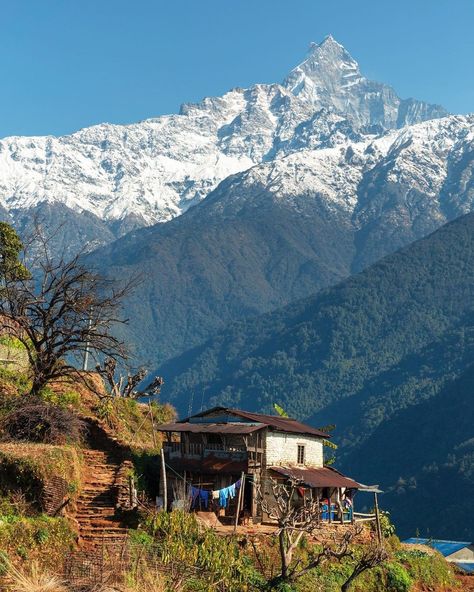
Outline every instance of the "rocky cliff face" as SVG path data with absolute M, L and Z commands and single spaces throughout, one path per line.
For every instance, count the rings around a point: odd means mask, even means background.
M 447 115 L 443 107 L 412 99 L 402 100 L 390 86 L 369 80 L 362 75 L 358 64 L 341 44 L 331 36 L 327 36 L 321 44 L 312 44 L 307 57 L 302 63 L 292 70 L 283 85 L 295 95 L 314 105 L 316 109 L 327 108 L 346 115 L 357 129 L 379 133 L 387 129 L 398 128 Z

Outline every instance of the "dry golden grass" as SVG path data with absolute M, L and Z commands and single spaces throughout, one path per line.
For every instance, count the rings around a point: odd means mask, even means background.
M 91 589 L 90 592 L 168 592 L 170 589 L 162 578 L 156 574 L 146 573 L 141 575 L 136 584 L 118 585 L 100 585 Z
M 68 590 L 58 577 L 42 570 L 37 562 L 32 562 L 29 566 L 27 570 L 20 570 L 12 564 L 7 564 L 6 586 L 5 590 L 9 592 L 68 592 Z
M 0 444 L 0 458 L 8 459 L 27 462 L 37 473 L 39 477 L 47 479 L 53 476 L 59 476 L 70 482 L 80 483 L 82 471 L 82 457 L 74 447 L 68 445 L 58 446 L 38 443 L 18 442 L 4 442 Z

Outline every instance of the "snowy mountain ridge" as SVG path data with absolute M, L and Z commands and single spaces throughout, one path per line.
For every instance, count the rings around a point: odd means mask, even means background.
M 364 138 L 360 141 L 315 150 L 305 149 L 271 161 L 257 165 L 229 180 L 221 191 L 217 188 L 218 201 L 210 194 L 209 200 L 219 212 L 235 216 L 237 211 L 249 203 L 256 204 L 260 198 L 290 203 L 294 197 L 294 207 L 304 207 L 318 201 L 328 210 L 335 208 L 354 229 L 377 223 L 381 216 L 386 215 L 392 219 L 393 230 L 401 231 L 404 226 L 416 226 L 422 220 L 433 229 L 453 218 L 474 210 L 474 185 L 473 164 L 474 144 L 474 115 L 464 116 L 452 116 L 424 122 L 389 132 L 380 137 Z M 382 195 L 395 191 L 397 196 L 385 201 Z M 405 214 L 397 214 L 397 209 Z
M 15 219 L 42 203 L 59 204 L 77 213 L 87 213 L 107 222 L 130 220 L 131 226 L 143 226 L 172 219 L 200 201 L 226 177 L 246 170 L 257 164 L 306 149 L 329 148 L 361 141 L 368 136 L 373 138 L 395 128 L 444 115 L 443 108 L 412 100 L 402 101 L 389 86 L 369 81 L 362 76 L 357 63 L 331 36 L 318 45 L 313 44 L 306 60 L 294 69 L 282 84 L 257 84 L 247 89 L 234 89 L 220 97 L 207 98 L 197 104 L 184 104 L 179 114 L 163 116 L 128 125 L 99 124 L 62 137 L 9 137 L 0 141 L 0 205 Z

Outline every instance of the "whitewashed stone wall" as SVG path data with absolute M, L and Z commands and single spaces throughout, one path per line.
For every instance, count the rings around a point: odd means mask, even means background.
M 323 467 L 323 448 L 322 439 L 314 437 L 306 437 L 301 435 L 275 432 L 267 432 L 266 439 L 266 466 L 291 465 L 297 465 L 297 456 L 298 444 L 305 445 L 305 466 L 312 467 Z

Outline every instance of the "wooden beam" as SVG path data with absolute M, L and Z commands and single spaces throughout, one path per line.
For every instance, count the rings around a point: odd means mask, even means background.
M 380 517 L 379 510 L 377 493 L 375 491 L 374 494 L 374 503 L 376 522 L 376 528 L 378 541 L 381 546 L 382 543 L 382 533 L 380 521 Z
M 234 532 L 236 532 L 238 524 L 239 519 L 241 502 L 242 502 L 243 498 L 243 492 L 245 484 L 245 474 L 243 471 L 241 474 L 241 486 L 240 484 L 238 499 L 236 509 L 236 513 L 234 527 Z
M 161 454 L 162 472 L 163 494 L 164 510 L 167 511 L 167 483 L 166 468 L 165 457 L 163 448 L 161 448 Z

